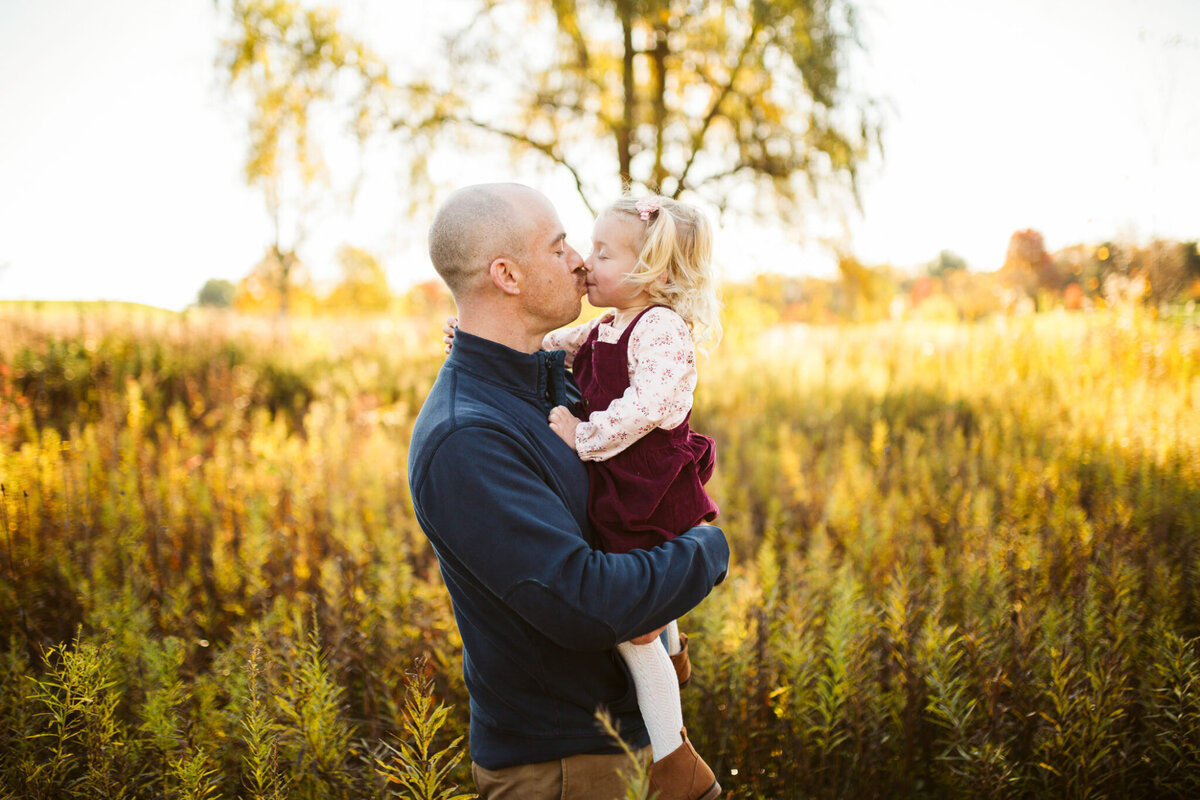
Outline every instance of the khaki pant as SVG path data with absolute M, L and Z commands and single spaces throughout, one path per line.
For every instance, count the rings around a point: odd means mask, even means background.
M 582 754 L 555 761 L 516 766 L 492 771 L 472 763 L 473 777 L 483 800 L 618 800 L 625 797 L 626 785 L 625 774 L 631 771 L 629 756 L 622 754 Z M 648 746 L 635 753 L 647 766 L 651 760 L 651 750 Z

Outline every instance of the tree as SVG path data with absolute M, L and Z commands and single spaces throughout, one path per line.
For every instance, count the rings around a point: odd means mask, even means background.
M 595 212 L 598 198 L 637 185 L 675 197 L 691 194 L 724 209 L 735 202 L 797 222 L 808 198 L 833 193 L 856 195 L 858 167 L 878 145 L 880 125 L 874 102 L 849 90 L 846 64 L 858 47 L 856 10 L 849 0 L 522 0 L 478 0 L 478 13 L 448 40 L 443 64 L 425 64 L 404 80 L 370 67 L 361 73 L 363 90 L 348 98 L 361 129 L 383 130 L 408 145 L 414 186 L 431 181 L 427 166 L 438 147 L 450 142 L 461 146 L 488 136 L 571 176 L 586 207 Z M 292 50 L 274 76 L 324 74 L 339 67 L 335 54 L 355 51 L 364 62 L 375 63 L 369 54 L 339 31 L 336 38 L 344 47 L 317 47 L 314 35 L 277 36 L 272 42 Z M 326 23 L 328 16 L 294 14 L 295 25 Z M 238 0 L 235 15 L 253 7 L 279 4 Z M 268 50 L 245 50 L 247 66 L 268 55 Z M 258 104 L 259 117 L 268 118 L 272 104 Z
M 1036 302 L 1040 290 L 1059 291 L 1062 285 L 1062 278 L 1053 259 L 1046 250 L 1042 234 L 1032 228 L 1012 233 L 1001 274 L 1006 284 L 1021 291 Z
M 972 272 L 965 270 L 952 270 L 943 275 L 944 290 L 946 295 L 957 310 L 961 318 L 973 321 L 1002 310 L 1001 293 L 997 287 L 995 273 Z
M 1075 305 L 1081 306 L 1102 297 L 1101 289 L 1111 258 L 1111 248 L 1106 245 L 1076 244 L 1058 250 L 1052 256 L 1059 274 L 1064 282 L 1064 301 L 1069 308 Z M 1077 286 L 1075 290 L 1069 289 L 1073 285 Z M 1067 303 L 1069 297 L 1072 301 Z
M 1183 250 L 1189 276 L 1194 280 L 1200 280 L 1200 242 L 1194 241 L 1190 241 L 1182 243 Z
M 420 282 L 411 287 L 397 299 L 396 307 L 401 316 L 410 317 L 429 318 L 438 322 L 456 313 L 454 301 L 444 283 L 439 278 Z
M 291 269 L 300 262 L 297 252 L 308 234 L 313 214 L 329 187 L 328 172 L 320 144 L 322 115 L 345 111 L 347 93 L 360 92 L 387 73 L 362 46 L 341 34 L 336 10 L 321 8 L 305 9 L 292 0 L 233 0 L 229 9 L 233 22 L 230 35 L 223 41 L 219 64 L 223 78 L 232 95 L 248 98 L 248 130 L 250 142 L 244 169 L 248 183 L 262 191 L 273 230 L 271 253 L 279 283 L 275 290 L 282 314 L 288 313 L 291 290 Z M 356 134 L 365 135 L 365 129 L 357 127 Z
M 346 246 L 339 251 L 338 259 L 342 275 L 341 279 L 326 301 L 328 307 L 335 310 L 350 312 L 383 312 L 388 310 L 392 297 L 385 271 L 375 256 L 362 249 Z
M 231 281 L 220 279 L 208 279 L 198 294 L 198 305 L 205 307 L 228 308 L 232 305 L 236 291 L 236 287 Z
M 1148 304 L 1157 308 L 1176 300 L 1184 294 L 1190 283 L 1190 261 L 1189 252 L 1194 252 L 1191 244 L 1174 241 L 1155 240 L 1151 242 L 1147 248 L 1136 254 L 1141 273 L 1145 275 L 1148 284 L 1145 299 Z
M 890 267 L 884 266 L 872 268 L 865 265 L 852 255 L 843 255 L 838 260 L 839 284 L 846 306 L 844 312 L 847 318 L 854 321 L 875 321 L 886 318 L 888 314 L 890 301 L 895 294 L 896 286 L 890 275 L 891 271 Z
M 277 248 L 269 247 L 263 257 L 247 276 L 238 282 L 233 305 L 239 311 L 263 312 L 284 315 L 290 312 L 311 312 L 315 307 L 315 296 L 310 275 L 294 253 L 282 254 Z
M 956 271 L 963 271 L 967 269 L 967 263 L 964 258 L 948 250 L 942 250 L 937 257 L 926 265 L 926 272 L 930 277 L 939 278 L 944 278 L 950 273 Z

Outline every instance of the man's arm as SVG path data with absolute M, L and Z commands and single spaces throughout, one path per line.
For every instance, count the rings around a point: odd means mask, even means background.
M 658 548 L 624 554 L 606 554 L 589 547 L 569 510 L 537 469 L 533 457 L 511 433 L 483 426 L 456 430 L 438 444 L 412 492 L 425 529 L 443 557 L 453 559 L 456 568 L 467 571 L 529 623 L 560 646 L 582 650 L 602 650 L 658 627 L 694 608 L 725 576 L 730 551 L 720 528 L 700 526 Z

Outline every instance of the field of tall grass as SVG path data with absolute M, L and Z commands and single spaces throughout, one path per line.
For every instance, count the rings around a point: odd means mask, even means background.
M 853 327 L 753 326 L 732 319 L 724 342 L 703 363 L 693 426 L 717 439 L 719 466 L 710 486 L 735 553 L 729 579 L 681 623 L 692 642 L 695 677 L 683 694 L 687 731 L 733 798 L 1156 798 L 1200 796 L 1200 329 L 1127 313 L 1000 318 L 971 324 L 893 323 Z M 404 477 L 411 424 L 442 360 L 439 320 L 256 320 L 234 316 L 4 307 L 0 323 L 0 798 L 448 798 L 471 787 L 464 754 L 467 710 L 456 629 L 435 560 L 414 519 Z

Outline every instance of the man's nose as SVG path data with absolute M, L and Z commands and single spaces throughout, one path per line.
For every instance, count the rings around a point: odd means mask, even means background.
M 572 271 L 575 271 L 585 267 L 585 262 L 578 252 L 572 247 L 568 246 L 569 253 L 568 256 L 568 262 Z

